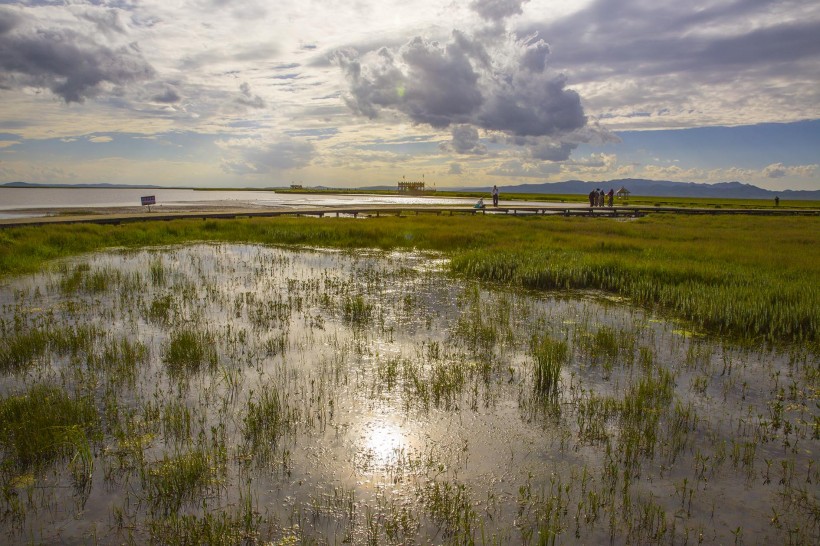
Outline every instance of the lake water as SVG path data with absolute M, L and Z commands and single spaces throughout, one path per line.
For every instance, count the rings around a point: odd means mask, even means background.
M 16 188 L 0 187 L 0 218 L 43 215 L 49 210 L 67 208 L 131 207 L 140 206 L 142 196 L 155 195 L 157 206 L 234 206 L 284 208 L 307 206 L 334 206 L 360 204 L 405 204 L 463 205 L 472 203 L 474 199 L 422 196 L 327 194 L 304 194 L 276 193 L 272 191 L 207 191 L 184 189 L 56 188 Z

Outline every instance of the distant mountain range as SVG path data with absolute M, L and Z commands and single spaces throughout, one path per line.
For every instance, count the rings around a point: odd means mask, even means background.
M 595 181 L 591 182 L 578 180 L 548 183 L 509 185 L 498 185 L 502 193 L 523 193 L 564 195 L 571 194 L 580 194 L 585 195 L 596 189 L 607 191 L 611 188 L 617 192 L 622 187 L 626 188 L 632 195 L 658 197 L 692 197 L 742 199 L 773 199 L 778 195 L 781 199 L 804 200 L 820 200 L 820 190 L 792 190 L 772 191 L 739 182 L 731 182 L 710 184 L 689 182 L 662 181 L 643 179 L 615 179 L 607 181 Z M 441 188 L 444 191 L 490 192 L 491 186 Z M 395 189 L 395 186 L 378 186 L 360 189 L 380 190 Z
M 641 179 L 613 179 L 615 180 L 591 182 L 578 180 L 550 183 L 507 185 L 498 186 L 502 193 L 580 194 L 585 195 L 597 188 L 607 191 L 611 188 L 617 191 L 622 187 L 626 188 L 632 195 L 662 197 L 695 197 L 741 199 L 772 199 L 778 195 L 781 199 L 798 200 L 820 200 L 820 190 L 794 190 L 772 191 L 739 182 L 729 182 L 712 184 Z M 3 183 L 1 187 L 49 187 L 133 189 L 172 189 L 163 186 L 151 185 L 134 185 L 101 183 L 95 184 L 46 184 L 22 182 Z M 490 192 L 490 186 L 480 187 L 443 187 L 441 191 L 465 191 Z M 394 190 L 397 186 L 372 186 L 355 188 L 363 191 L 372 190 Z M 235 188 L 242 189 L 274 190 L 278 188 Z M 321 189 L 333 192 L 334 188 L 322 186 Z M 320 189 L 320 187 L 312 187 L 308 189 Z M 197 189 L 189 187 L 184 189 Z
M 100 183 L 57 184 L 35 183 L 17 181 L 2 184 L 0 187 L 35 188 L 80 188 L 125 189 L 172 189 L 163 186 L 155 185 L 138 185 L 122 184 Z
M 778 195 L 781 199 L 804 200 L 820 200 L 820 191 L 792 190 L 774 191 L 739 182 L 730 182 L 710 184 L 687 182 L 664 181 L 641 179 L 616 179 L 607 181 L 590 182 L 575 180 L 554 183 L 526 184 L 502 187 L 502 191 L 513 193 L 586 194 L 597 188 L 607 191 L 611 188 L 617 192 L 622 187 L 627 189 L 632 195 L 660 197 L 695 197 L 741 199 L 772 199 Z M 475 188 L 482 191 L 490 188 Z

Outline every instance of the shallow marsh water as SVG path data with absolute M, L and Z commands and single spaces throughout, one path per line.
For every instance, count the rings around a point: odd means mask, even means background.
M 85 439 L 28 464 L 14 459 L 9 437 L 2 438 L 2 530 L 8 543 L 340 543 L 371 544 L 394 543 L 817 543 L 820 538 L 819 468 L 815 462 L 820 444 L 818 355 L 796 348 L 741 347 L 688 330 L 686 326 L 635 308 L 619 298 L 590 292 L 531 293 L 484 285 L 446 275 L 446 259 L 428 254 L 284 249 L 252 245 L 193 245 L 100 254 L 60 264 L 40 275 L 13 280 L 0 287 L 0 397 L 4 403 L 31 395 L 37 385 L 56 386 L 75 398 L 92 399 L 100 419 L 86 425 Z

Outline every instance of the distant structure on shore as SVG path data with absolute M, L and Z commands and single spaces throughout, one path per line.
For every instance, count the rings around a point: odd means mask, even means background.
M 424 178 L 424 174 L 421 181 L 408 181 L 403 175 L 402 179 L 398 183 L 398 192 L 401 194 L 414 194 L 431 193 L 437 190 L 434 188 L 427 188 Z

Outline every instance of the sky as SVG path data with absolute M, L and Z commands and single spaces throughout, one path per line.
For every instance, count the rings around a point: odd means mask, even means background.
M 163 186 L 257 188 L 288 185 L 354 187 L 395 184 L 399 179 L 421 179 L 438 188 L 626 178 L 645 178 L 706 183 L 738 181 L 773 190 L 820 190 L 820 3 L 815 0 L 413 0 L 242 0 L 0 0 L 0 182 L 159 184 Z

